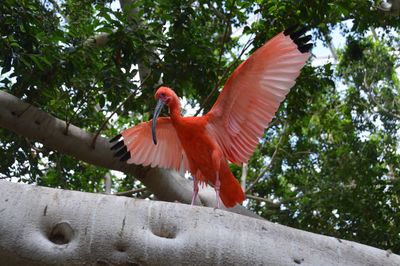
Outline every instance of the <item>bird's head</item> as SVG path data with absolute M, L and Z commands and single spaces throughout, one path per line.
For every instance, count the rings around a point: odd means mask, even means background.
M 178 104 L 179 106 L 179 101 L 177 96 L 173 90 L 167 87 L 162 86 L 157 89 L 157 90 L 155 94 L 155 98 L 157 101 L 157 105 L 156 105 L 153 117 L 152 124 L 152 131 L 153 141 L 155 145 L 157 144 L 156 133 L 156 122 L 161 112 L 164 105 L 166 105 L 170 108 L 174 105 Z
M 175 93 L 172 89 L 167 87 L 162 86 L 158 88 L 155 94 L 155 98 L 157 101 L 161 101 L 165 104 L 169 106 L 170 103 L 176 99 L 177 99 L 177 95 Z

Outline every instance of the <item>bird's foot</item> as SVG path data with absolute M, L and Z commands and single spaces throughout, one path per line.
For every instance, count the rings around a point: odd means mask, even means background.
M 198 182 L 197 178 L 194 177 L 194 188 L 192 198 L 191 205 L 194 205 L 196 198 L 198 194 Z
M 220 186 L 219 173 L 217 172 L 215 185 L 214 189 L 215 187 L 216 197 L 216 203 L 217 201 L 215 208 L 214 206 L 214 210 L 216 209 L 220 209 Z
M 214 210 L 219 209 L 220 209 L 220 202 L 219 193 L 217 193 L 217 197 L 216 200 L 217 202 L 215 208 L 214 206 Z
M 191 204 L 192 205 L 194 205 L 197 195 L 197 192 L 194 192 L 192 197 Z

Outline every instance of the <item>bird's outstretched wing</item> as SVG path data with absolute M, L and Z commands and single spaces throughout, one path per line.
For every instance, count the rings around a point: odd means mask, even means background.
M 272 119 L 279 106 L 299 75 L 302 68 L 310 55 L 311 43 L 307 44 L 311 36 L 301 37 L 307 31 L 303 29 L 296 32 L 288 30 L 277 35 L 252 54 L 248 59 L 238 66 L 229 78 L 212 109 L 206 114 L 209 122 L 207 128 L 210 134 L 215 137 L 227 159 L 236 164 L 247 162 L 257 145 L 264 132 L 264 130 Z
M 169 117 L 162 117 L 157 119 L 157 138 L 160 140 L 156 146 L 152 141 L 151 121 L 141 123 L 131 128 L 124 130 L 122 133 L 109 141 L 114 142 L 119 141 L 110 148 L 116 151 L 115 156 L 120 158 L 121 161 L 127 161 L 128 164 L 140 164 L 146 166 L 166 168 L 169 168 L 177 170 L 188 170 L 188 161 L 175 130 Z

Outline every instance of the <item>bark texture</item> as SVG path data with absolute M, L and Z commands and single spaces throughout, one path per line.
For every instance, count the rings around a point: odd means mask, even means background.
M 360 244 L 298 230 L 265 221 L 210 208 L 174 203 L 141 200 L 110 195 L 87 193 L 47 188 L 13 183 L 2 180 L 0 184 L 0 256 L 2 265 L 174 265 L 354 265 L 400 265 L 400 256 L 381 250 Z
M 0 126 L 8 129 L 20 135 L 43 144 L 47 147 L 94 165 L 124 172 L 132 174 L 140 180 L 158 199 L 166 201 L 176 201 L 190 204 L 192 196 L 193 186 L 193 182 L 182 177 L 177 172 L 164 169 L 153 168 L 126 164 L 113 157 L 113 153 L 109 150 L 111 146 L 106 138 L 99 136 L 96 141 L 95 149 L 92 149 L 90 145 L 93 139 L 93 135 L 73 125 L 69 125 L 67 132 L 66 122 L 56 118 L 46 113 L 6 92 L 0 91 Z M 216 206 L 215 193 L 210 188 L 200 190 L 199 194 L 200 198 L 196 203 L 212 207 Z M 239 205 L 228 210 L 252 217 L 260 217 L 243 207 Z

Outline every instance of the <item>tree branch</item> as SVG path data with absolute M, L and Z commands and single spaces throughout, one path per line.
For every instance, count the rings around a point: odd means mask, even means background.
M 400 115 L 395 113 L 394 111 L 391 111 L 387 109 L 375 100 L 374 95 L 373 97 L 371 90 L 372 92 L 371 84 L 368 84 L 367 79 L 367 71 L 365 71 L 363 80 L 363 84 L 366 89 L 369 100 L 373 102 L 380 110 L 388 115 L 393 117 L 397 119 L 400 119 Z
M 250 191 L 254 186 L 256 184 L 257 184 L 261 177 L 263 177 L 265 174 L 271 167 L 274 161 L 280 145 L 282 139 L 285 131 L 286 129 L 287 124 L 286 122 L 283 129 L 283 133 L 281 135 L 275 148 L 275 150 L 268 165 L 267 165 L 259 176 L 250 184 L 246 190 L 246 193 Z
M 389 3 L 385 0 L 381 2 L 380 5 L 376 6 L 379 10 L 386 12 L 390 12 L 390 14 L 395 15 L 399 15 L 400 7 L 400 0 L 393 0 Z
M 243 163 L 242 168 L 242 172 L 240 180 L 241 182 L 241 186 L 243 191 L 246 191 L 246 182 L 248 171 L 248 165 L 247 163 Z
M 100 127 L 93 138 L 92 142 L 91 143 L 91 148 L 94 149 L 95 149 L 95 144 L 98 137 L 101 132 L 105 127 L 113 115 L 129 100 L 132 96 L 136 95 L 137 92 L 143 85 L 149 77 L 151 75 L 151 71 L 148 75 L 134 91 L 122 102 L 118 105 L 116 109 L 110 114 Z
M 141 200 L 110 195 L 77 192 L 15 183 L 0 180 L 0 255 L 2 264 L 11 266 L 18 265 L 58 265 L 251 265 L 382 265 L 392 266 L 400 265 L 400 256 L 386 251 L 349 241 L 302 231 L 263 220 L 255 219 L 211 208 L 204 208 L 175 203 Z
M 250 46 L 253 40 L 254 39 L 249 39 L 247 43 L 246 43 L 238 57 L 226 68 L 223 74 L 216 84 L 215 85 L 212 91 L 208 94 L 206 98 L 201 105 L 201 107 L 197 111 L 194 116 L 196 116 L 203 110 L 205 106 L 208 102 L 213 94 L 216 92 L 220 85 L 222 81 L 229 71 L 231 71 L 232 67 L 239 61 L 241 57 Z
M 151 71 L 150 67 L 149 69 L 149 65 L 150 65 L 156 61 L 156 59 L 153 55 L 148 58 L 148 64 L 144 63 L 146 62 L 141 61 L 138 63 L 138 67 L 140 79 L 141 80 L 143 84 L 146 78 L 150 75 Z M 122 8 L 127 16 L 131 18 L 136 16 L 139 11 L 138 7 L 131 8 L 137 0 L 119 0 L 121 8 Z M 159 81 L 160 85 L 162 83 L 161 76 Z M 144 23 L 141 21 L 139 21 L 139 25 L 140 24 Z
M 330 38 L 329 34 L 324 32 L 323 35 L 329 49 L 334 59 L 334 62 L 337 62 L 338 58 L 335 48 L 331 41 L 331 36 Z
M 114 195 L 121 196 L 130 196 L 130 195 L 146 191 L 149 190 L 145 187 L 143 188 L 133 189 L 131 190 L 120 192 L 115 193 Z
M 90 46 L 100 48 L 98 47 L 103 47 L 108 43 L 110 34 L 108 33 L 103 33 L 96 35 L 87 39 L 83 44 L 85 46 Z
M 226 23 L 224 31 L 222 37 L 220 46 L 220 50 L 218 62 L 218 70 L 220 69 L 220 65 L 225 49 L 225 45 L 228 39 L 228 36 L 230 36 L 232 31 L 231 28 L 231 21 L 232 12 L 235 6 L 235 0 L 234 0 L 232 4 L 229 12 L 227 16 L 225 16 L 225 23 Z M 216 84 L 218 82 L 217 80 Z
M 249 194 L 246 194 L 246 198 L 259 201 L 267 203 L 267 204 L 276 208 L 279 208 L 281 204 L 273 202 L 271 199 L 264 198 Z
M 105 188 L 105 194 L 111 194 L 111 188 L 112 182 L 110 174 L 107 172 L 103 178 L 104 178 Z
M 228 17 L 222 12 L 221 12 L 216 8 L 214 7 L 212 3 L 205 3 L 205 5 L 207 5 L 210 10 L 220 19 L 225 21 L 229 21 Z

